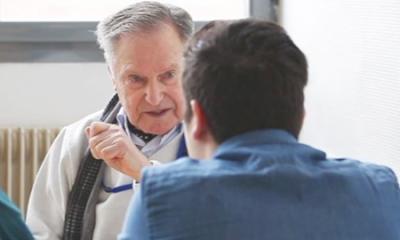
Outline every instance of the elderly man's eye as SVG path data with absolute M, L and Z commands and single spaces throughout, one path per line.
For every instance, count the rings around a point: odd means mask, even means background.
M 160 76 L 160 79 L 163 81 L 169 81 L 175 79 L 176 74 L 175 71 L 169 71 L 164 73 Z
M 140 76 L 136 75 L 130 75 L 128 78 L 128 83 L 131 84 L 140 84 L 144 82 L 144 78 Z

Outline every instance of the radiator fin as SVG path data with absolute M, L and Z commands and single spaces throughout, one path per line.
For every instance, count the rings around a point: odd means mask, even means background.
M 33 128 L 0 128 L 0 186 L 18 206 L 23 214 L 25 214 L 27 204 L 34 179 L 39 168 L 51 144 L 59 132 L 59 129 Z

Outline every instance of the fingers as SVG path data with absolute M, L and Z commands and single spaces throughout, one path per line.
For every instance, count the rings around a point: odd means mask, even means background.
M 129 137 L 120 126 L 111 124 L 97 122 L 92 124 L 84 130 L 88 138 L 90 150 L 94 158 L 99 159 L 103 159 L 108 166 L 129 176 L 137 180 L 139 180 L 141 176 L 141 169 L 145 166 L 151 165 L 150 164 L 147 158 L 133 143 Z
M 119 137 L 118 134 L 114 133 L 111 134 L 105 137 L 97 136 L 93 137 L 89 139 L 89 145 L 93 155 L 96 159 L 105 159 L 105 157 L 103 153 L 104 149 L 110 146 L 116 145 L 115 143 L 117 138 Z
M 112 127 L 113 125 L 114 124 L 110 124 L 102 122 L 92 122 L 85 130 L 85 132 L 88 138 L 95 136 L 101 133 L 106 131 Z
M 88 138 L 89 144 L 90 149 L 94 158 L 99 159 L 103 158 L 102 157 L 101 150 L 107 146 L 112 145 L 114 140 L 118 135 L 120 131 L 123 132 L 121 128 L 118 126 L 106 123 L 100 122 L 93 122 L 85 129 L 85 133 Z
M 119 148 L 118 144 L 113 144 L 111 145 L 105 146 L 101 151 L 102 159 L 121 159 L 124 153 L 120 147 Z
M 125 136 L 122 134 L 124 133 L 116 132 L 105 138 L 98 141 L 95 138 L 96 144 L 92 143 L 92 147 L 94 151 L 98 157 L 103 159 L 106 160 L 117 157 L 123 157 L 124 153 L 127 149 L 125 141 L 126 141 Z M 114 153 L 112 154 L 111 150 L 114 150 Z
M 114 138 L 118 135 L 124 134 L 122 133 L 122 129 L 121 131 L 117 128 L 109 128 L 108 130 L 104 131 L 97 135 L 92 136 L 88 138 L 89 142 L 89 146 L 92 148 L 96 147 L 99 143 L 104 141 L 108 139 Z

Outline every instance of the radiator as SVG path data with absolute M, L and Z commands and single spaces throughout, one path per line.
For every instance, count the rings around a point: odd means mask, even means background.
M 59 132 L 59 129 L 28 128 L 4 128 L 0 130 L 0 186 L 17 205 L 21 209 L 21 213 L 25 214 L 27 204 L 34 179 L 39 168 L 52 142 Z

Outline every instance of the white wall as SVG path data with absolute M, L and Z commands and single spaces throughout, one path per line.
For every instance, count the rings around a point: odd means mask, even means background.
M 0 64 L 0 128 L 5 127 L 60 127 L 75 121 L 89 113 L 102 109 L 113 94 L 113 88 L 104 63 L 42 63 L 38 64 L 28 63 L 12 63 L 8 64 Z
M 282 17 L 281 22 L 296 43 L 305 53 L 309 62 L 309 84 L 306 90 L 306 106 L 307 114 L 301 140 L 307 143 L 323 149 L 333 156 L 345 156 L 390 165 L 400 176 L 400 0 L 337 0 L 333 1 L 309 0 L 282 0 Z

